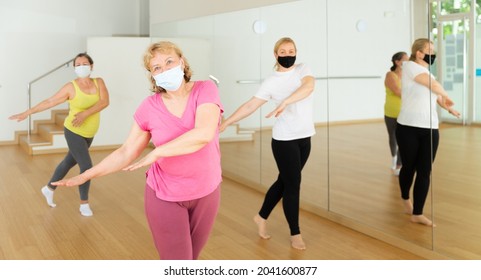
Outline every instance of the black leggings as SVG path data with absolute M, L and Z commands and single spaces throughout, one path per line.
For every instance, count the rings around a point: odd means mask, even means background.
M 50 188 L 55 190 L 57 186 L 52 186 L 51 183 L 59 180 L 63 179 L 72 167 L 73 167 L 78 163 L 81 173 L 92 167 L 92 161 L 88 150 L 94 138 L 86 138 L 72 132 L 64 127 L 64 132 L 67 143 L 69 150 L 63 161 L 59 163 L 55 170 L 53 175 L 48 184 Z M 90 184 L 90 180 L 79 186 L 80 200 L 84 201 L 88 201 L 88 196 Z
M 279 172 L 278 178 L 272 185 L 267 192 L 259 214 L 262 218 L 267 219 L 274 208 L 282 197 L 282 203 L 285 217 L 289 225 L 291 235 L 295 235 L 300 234 L 299 223 L 299 206 L 301 178 L 301 172 L 309 156 L 311 148 L 311 137 L 306 138 L 286 141 L 280 141 L 272 139 L 271 145 L 273 153 Z
M 423 214 L 423 210 L 429 189 L 430 185 L 430 179 L 432 166 L 437 150 L 439 142 L 439 133 L 438 129 L 430 129 L 407 126 L 397 124 L 396 135 L 399 148 L 402 159 L 402 167 L 399 176 L 399 181 L 402 198 L 406 200 L 410 198 L 410 189 L 416 174 L 413 190 L 413 215 L 419 215 Z

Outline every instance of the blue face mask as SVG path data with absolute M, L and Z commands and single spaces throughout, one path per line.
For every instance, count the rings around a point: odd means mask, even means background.
M 180 63 L 179 65 L 175 67 L 158 74 L 154 76 L 153 77 L 156 82 L 156 85 L 166 90 L 167 91 L 174 91 L 178 90 L 184 79 L 184 73 L 182 69 Z

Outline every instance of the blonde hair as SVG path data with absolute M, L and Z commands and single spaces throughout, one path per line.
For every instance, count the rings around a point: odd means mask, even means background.
M 149 46 L 143 56 L 144 67 L 149 73 L 149 77 L 151 84 L 150 90 L 156 93 L 165 92 L 165 89 L 161 88 L 162 87 L 157 86 L 155 80 L 150 73 L 150 62 L 156 53 L 162 53 L 164 54 L 173 51 L 183 60 L 184 64 L 184 78 L 185 82 L 189 82 L 192 76 L 192 71 L 189 64 L 187 60 L 183 55 L 182 50 L 178 46 L 171 42 L 167 41 L 159 41 L 161 42 L 154 43 Z
M 297 54 L 297 48 L 295 43 L 294 40 L 288 37 L 283 37 L 276 42 L 274 46 L 274 54 L 277 54 L 278 50 L 279 50 L 280 46 L 286 43 L 292 43 Z M 276 68 L 280 67 L 279 66 L 279 64 L 276 60 L 276 64 L 273 66 Z
M 418 51 L 424 52 L 423 51 L 426 46 L 426 44 L 433 44 L 431 43 L 433 42 L 426 38 L 418 38 L 420 39 L 416 39 L 413 44 L 411 50 L 411 54 L 409 60 L 411 61 L 415 61 L 416 59 L 417 50 Z

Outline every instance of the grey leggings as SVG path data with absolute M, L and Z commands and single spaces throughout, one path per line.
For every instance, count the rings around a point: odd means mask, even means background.
M 398 147 L 396 136 L 397 119 L 385 116 L 384 117 L 384 118 L 386 126 L 388 133 L 389 141 L 389 145 L 391 153 L 392 158 L 393 157 L 397 155 L 397 165 L 400 166 L 402 165 L 401 156 Z
M 69 150 L 67 154 L 63 160 L 59 164 L 56 168 L 48 184 L 49 188 L 55 190 L 57 186 L 52 186 L 51 183 L 60 180 L 64 178 L 71 168 L 78 164 L 80 169 L 80 173 L 81 173 L 92 167 L 92 161 L 88 150 L 94 138 L 86 138 L 72 132 L 64 127 L 64 132 L 67 143 Z M 80 200 L 84 201 L 88 200 L 88 194 L 90 185 L 90 181 L 88 181 L 83 184 L 79 186 Z

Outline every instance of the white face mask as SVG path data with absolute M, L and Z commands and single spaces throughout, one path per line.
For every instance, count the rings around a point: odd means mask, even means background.
M 175 67 L 153 76 L 156 82 L 156 85 L 168 91 L 176 91 L 180 86 L 181 85 L 184 78 L 184 73 L 182 69 L 180 63 L 179 65 Z
M 88 77 L 91 73 L 91 66 L 89 65 L 82 65 L 80 66 L 76 66 L 75 68 L 75 72 L 76 74 L 79 78 L 83 78 Z

